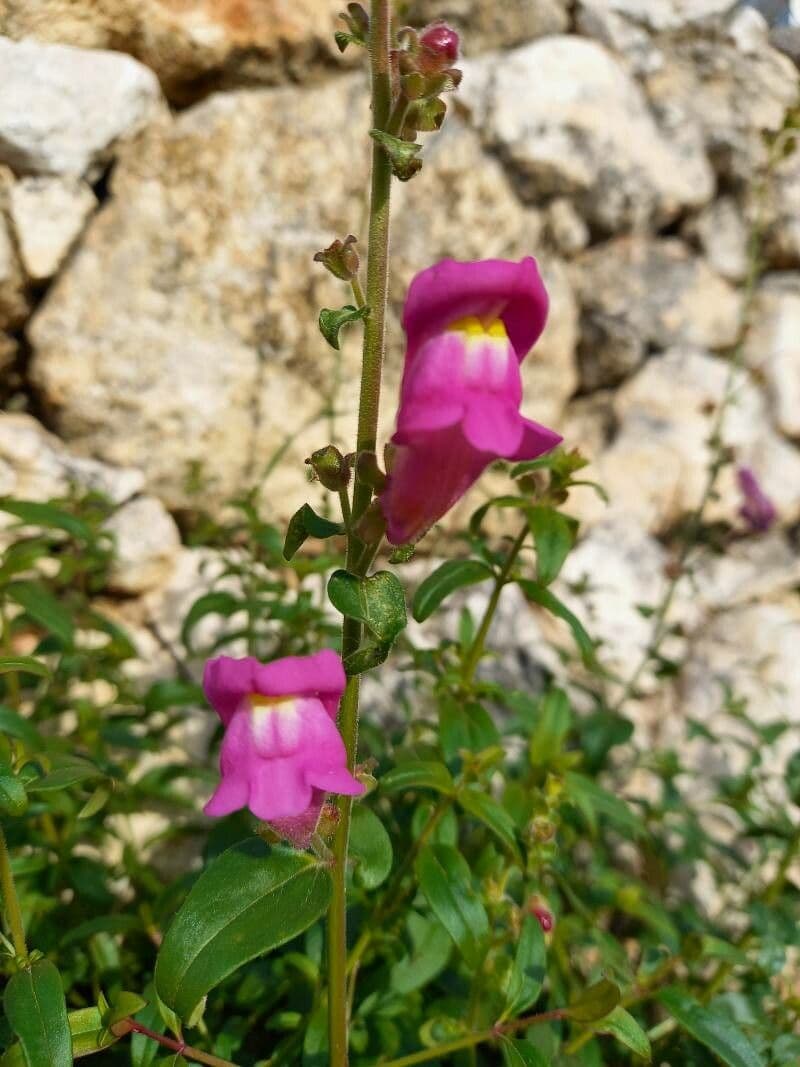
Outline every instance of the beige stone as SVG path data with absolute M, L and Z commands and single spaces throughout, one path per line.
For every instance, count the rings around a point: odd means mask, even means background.
M 512 47 L 546 35 L 565 32 L 569 24 L 569 3 L 565 0 L 538 0 L 534 3 L 487 3 L 483 0 L 412 0 L 403 17 L 410 25 L 421 26 L 440 17 L 461 33 L 464 54 L 471 56 L 486 50 Z
M 35 0 L 0 0 L 0 32 L 15 39 L 32 37 L 42 41 L 130 53 L 156 72 L 169 97 L 183 103 L 218 87 L 303 79 L 322 67 L 343 62 L 333 40 L 334 29 L 345 27 L 337 17 L 344 5 L 338 0 Z M 347 56 L 357 60 L 360 50 L 352 47 Z
M 34 177 L 18 180 L 9 193 L 9 212 L 15 231 L 21 259 L 25 272 L 32 281 L 41 282 L 56 274 L 97 203 L 91 188 L 84 182 L 59 178 Z
M 10 228 L 0 209 L 0 328 L 15 328 L 23 322 L 29 310 L 30 305 L 26 290 L 24 276 L 14 244 Z
M 764 279 L 758 291 L 745 347 L 745 356 L 749 366 L 763 376 L 766 381 L 776 421 L 780 429 L 789 437 L 800 439 L 800 273 L 770 274 Z
M 175 523 L 160 501 L 152 497 L 140 496 L 122 505 L 105 523 L 105 529 L 114 537 L 115 553 L 109 575 L 108 588 L 125 594 L 138 595 L 163 584 L 172 571 L 180 544 L 180 535 Z

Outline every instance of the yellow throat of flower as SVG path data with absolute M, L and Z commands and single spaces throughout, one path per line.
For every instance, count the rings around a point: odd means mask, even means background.
M 507 340 L 507 334 L 503 321 L 497 318 L 487 322 L 474 316 L 469 316 L 455 321 L 449 325 L 448 331 L 462 332 L 469 338 L 489 337 L 491 338 Z

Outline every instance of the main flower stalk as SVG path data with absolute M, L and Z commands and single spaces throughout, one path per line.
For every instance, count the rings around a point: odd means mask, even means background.
M 366 298 L 370 311 L 365 324 L 357 440 L 358 451 L 374 451 L 376 446 L 382 366 L 383 362 L 388 281 L 391 169 L 389 158 L 378 143 L 373 146 Z M 338 801 L 339 820 L 333 846 L 332 892 L 327 931 L 329 1046 L 330 1067 L 348 1067 L 348 1049 L 346 906 L 346 870 L 352 800 L 342 795 Z M 390 72 L 390 0 L 372 0 L 369 41 L 372 94 L 372 121 L 375 128 L 385 129 L 390 115 L 392 99 Z M 354 676 L 348 680 L 340 710 L 340 728 L 347 752 L 348 767 L 352 771 L 356 763 L 358 728 L 359 680 Z M 343 659 L 357 649 L 361 639 L 361 626 L 353 620 L 344 618 L 342 637 Z M 373 490 L 356 475 L 353 494 L 352 517 L 357 520 L 369 504 Z M 351 533 L 348 538 L 347 567 L 352 571 L 356 566 L 356 546 Z

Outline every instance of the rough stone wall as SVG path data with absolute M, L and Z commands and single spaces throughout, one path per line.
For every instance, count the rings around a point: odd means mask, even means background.
M 73 479 L 106 487 L 121 504 L 114 529 L 127 552 L 116 587 L 129 595 L 147 592 L 147 612 L 198 580 L 196 566 L 180 548 L 168 512 L 196 503 L 188 477 L 202 483 L 200 503 L 213 509 L 253 482 L 288 434 L 301 430 L 263 492 L 276 517 L 285 517 L 314 492 L 304 481 L 302 459 L 327 439 L 319 413 L 331 400 L 332 356 L 315 327 L 317 309 L 344 302 L 341 288 L 310 263 L 314 251 L 347 232 L 364 233 L 367 110 L 365 77 L 351 51 L 344 60 L 331 44 L 339 0 L 0 0 L 0 397 L 0 492 L 44 499 Z M 565 577 L 578 583 L 585 573 L 614 576 L 581 606 L 614 655 L 626 661 L 648 638 L 635 604 L 656 599 L 668 560 L 659 540 L 703 492 L 710 422 L 727 386 L 731 353 L 745 341 L 725 436 L 739 463 L 751 465 L 778 508 L 781 527 L 766 540 L 738 541 L 730 571 L 708 573 L 703 601 L 684 604 L 690 654 L 702 663 L 689 676 L 698 687 L 716 674 L 705 660 L 740 637 L 760 655 L 765 632 L 800 634 L 790 536 L 800 517 L 800 152 L 786 153 L 767 172 L 768 140 L 798 116 L 800 78 L 793 60 L 772 46 L 764 18 L 730 0 L 534 0 L 504 5 L 482 0 L 412 0 L 403 6 L 410 21 L 446 16 L 464 33 L 465 77 L 442 133 L 428 138 L 422 177 L 395 189 L 392 316 L 382 430 L 388 433 L 403 355 L 397 317 L 409 277 L 438 257 L 539 256 L 554 309 L 543 340 L 525 364 L 527 414 L 557 427 L 593 460 L 591 474 L 610 491 L 606 506 L 589 489 L 573 501 L 587 534 Z M 344 443 L 352 439 L 359 356 L 353 338 L 345 343 L 337 427 Z M 763 221 L 765 268 L 746 324 L 750 234 Z M 711 513 L 737 526 L 738 497 L 731 472 L 724 475 Z M 796 719 L 800 681 L 788 651 L 781 669 L 791 680 Z M 143 516 L 159 537 L 137 538 Z

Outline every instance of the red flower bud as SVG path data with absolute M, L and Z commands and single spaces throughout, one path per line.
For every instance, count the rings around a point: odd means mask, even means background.
M 421 45 L 424 50 L 439 61 L 441 68 L 451 66 L 457 60 L 459 49 L 459 34 L 443 22 L 436 22 L 424 29 L 419 39 Z
M 554 928 L 555 922 L 553 915 L 546 907 L 536 902 L 531 902 L 528 907 L 528 910 L 531 915 L 537 918 L 544 933 L 549 933 Z

